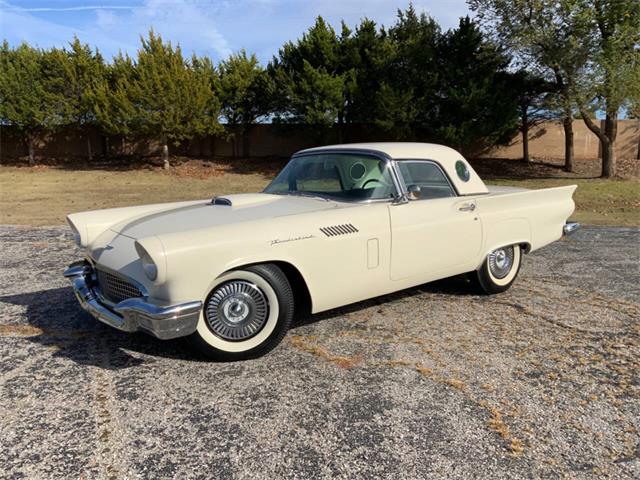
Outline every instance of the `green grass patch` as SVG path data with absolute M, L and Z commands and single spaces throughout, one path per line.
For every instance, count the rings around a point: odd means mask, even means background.
M 576 203 L 576 212 L 571 216 L 573 220 L 589 225 L 640 226 L 640 180 L 569 179 L 525 179 L 521 180 L 509 179 L 492 179 L 487 183 L 499 185 L 509 185 L 518 187 L 534 189 L 547 188 L 576 184 L 578 187 L 573 197 Z

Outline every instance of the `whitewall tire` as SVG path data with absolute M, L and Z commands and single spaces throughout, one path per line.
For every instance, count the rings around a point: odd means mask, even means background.
M 262 264 L 228 272 L 219 277 L 204 303 L 196 331 L 188 339 L 190 343 L 207 356 L 213 359 L 227 361 L 248 359 L 263 355 L 274 348 L 282 340 L 290 326 L 293 318 L 294 298 L 290 284 L 281 269 L 272 264 Z
M 475 279 L 478 286 L 484 293 L 491 294 L 500 293 L 506 291 L 514 282 L 518 274 L 521 265 L 522 253 L 519 245 L 510 245 L 501 247 L 489 252 L 482 265 L 475 273 Z

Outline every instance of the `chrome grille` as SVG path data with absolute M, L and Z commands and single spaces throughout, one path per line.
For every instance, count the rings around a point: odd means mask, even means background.
M 96 270 L 98 285 L 100 290 L 106 299 L 112 302 L 117 303 L 129 298 L 142 297 L 143 295 L 141 291 L 132 283 L 119 276 L 100 269 Z

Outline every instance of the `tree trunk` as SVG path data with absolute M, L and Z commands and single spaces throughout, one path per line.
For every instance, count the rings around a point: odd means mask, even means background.
M 28 141 L 28 159 L 30 167 L 35 165 L 35 141 L 33 136 L 28 136 L 27 143 Z
M 569 112 L 565 112 L 565 116 L 563 120 L 564 133 L 565 137 L 565 161 L 564 170 L 568 172 L 573 172 L 574 166 L 574 143 L 573 120 L 570 110 Z
M 166 171 L 170 168 L 169 157 L 169 152 L 168 145 L 165 143 L 162 148 L 162 153 L 163 167 Z
M 103 152 L 103 156 L 105 159 L 109 158 L 110 154 L 110 143 L 109 136 L 105 135 L 102 136 L 103 142 L 102 141 Z
M 614 144 L 610 141 L 607 141 L 604 143 L 601 142 L 602 150 L 602 170 L 601 177 L 608 178 L 615 176 L 616 163 L 615 160 Z
M 615 177 L 617 168 L 615 153 L 615 142 L 617 135 L 617 128 L 618 124 L 617 115 L 617 111 L 615 112 L 607 112 L 605 120 L 605 135 L 609 140 L 606 151 L 603 147 L 602 170 L 602 177 Z
M 528 108 L 524 107 L 521 112 L 522 120 L 522 125 L 521 129 L 522 133 L 523 151 L 523 161 L 527 163 L 531 162 L 530 161 L 529 152 L 529 133 L 528 112 Z
M 93 159 L 93 154 L 92 150 L 90 134 L 87 134 L 87 149 L 88 159 L 91 163 Z
M 606 123 L 604 130 L 596 125 L 590 117 L 588 113 L 581 108 L 580 113 L 586 126 L 599 138 L 602 152 L 602 172 L 601 177 L 607 178 L 615 175 L 615 167 L 614 142 L 606 135 L 607 127 Z M 617 133 L 617 119 L 614 126 L 610 125 L 608 128 L 609 132 Z M 608 121 L 610 121 L 609 115 L 607 115 Z
M 640 160 L 640 137 L 639 135 L 638 143 L 638 147 L 637 151 L 636 160 Z
M 242 155 L 245 159 L 249 157 L 250 153 L 250 133 L 251 125 L 245 125 L 242 132 Z
M 232 152 L 232 159 L 236 159 L 238 155 L 238 139 L 239 129 L 237 125 L 232 125 L 234 126 L 229 127 L 229 132 L 231 132 L 228 138 L 229 138 L 231 142 Z

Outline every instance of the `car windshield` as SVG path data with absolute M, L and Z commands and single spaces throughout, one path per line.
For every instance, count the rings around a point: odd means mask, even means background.
M 349 153 L 318 153 L 293 158 L 263 192 L 272 194 L 313 196 L 340 201 L 357 201 L 390 199 L 394 197 L 395 189 L 388 163 L 373 155 Z

